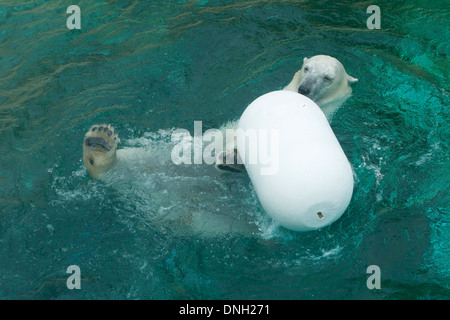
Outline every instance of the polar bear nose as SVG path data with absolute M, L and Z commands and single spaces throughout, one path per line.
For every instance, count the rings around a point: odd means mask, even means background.
M 298 89 L 298 93 L 299 93 L 306 96 L 310 93 L 310 89 L 303 86 L 300 86 Z

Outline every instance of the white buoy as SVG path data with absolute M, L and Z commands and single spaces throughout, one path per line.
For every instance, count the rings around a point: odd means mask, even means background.
M 236 134 L 238 151 L 253 184 L 259 199 L 266 212 L 279 224 L 291 230 L 300 231 L 314 230 L 328 225 L 340 218 L 348 206 L 353 193 L 353 174 L 350 164 L 321 109 L 310 99 L 292 91 L 274 91 L 259 97 L 247 107 L 240 119 Z

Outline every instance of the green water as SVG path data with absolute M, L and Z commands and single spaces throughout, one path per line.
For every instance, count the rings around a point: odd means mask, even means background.
M 450 12 L 447 1 L 268 1 L 77 1 L 82 17 L 82 30 L 67 30 L 66 1 L 0 1 L 0 299 L 450 299 L 449 156 L 449 68 Z M 193 121 L 203 121 L 204 131 L 239 117 L 247 105 L 260 95 L 284 87 L 300 67 L 303 58 L 325 53 L 340 59 L 349 74 L 360 80 L 353 87 L 353 94 L 333 118 L 332 127 L 355 171 L 355 189 L 349 208 L 337 222 L 317 232 L 297 233 L 274 227 L 262 209 L 247 175 L 221 175 L 202 166 L 166 172 L 162 164 L 156 172 L 130 180 L 95 181 L 89 177 L 81 161 L 83 135 L 93 123 L 112 123 L 121 136 L 121 146 L 148 146 L 170 151 L 170 132 L 175 128 L 193 129 Z M 235 234 L 207 237 L 184 233 L 183 226 L 163 227 L 154 223 L 154 216 L 200 211 L 225 212 L 250 221 L 260 230 L 252 236 Z M 82 290 L 69 290 L 66 286 L 68 265 L 77 265 L 81 268 Z M 381 9 L 381 29 L 367 30 L 367 6 L 377 4 Z M 381 289 L 369 290 L 366 285 L 368 265 L 379 265 L 381 272 Z

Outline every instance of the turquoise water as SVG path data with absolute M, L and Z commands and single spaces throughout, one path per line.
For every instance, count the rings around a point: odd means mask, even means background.
M 376 1 L 381 10 L 381 29 L 369 30 L 366 26 L 368 1 L 124 1 L 77 1 L 82 17 L 82 30 L 67 30 L 67 1 L 0 1 L 0 299 L 450 299 L 449 156 L 449 71 L 450 15 L 447 1 Z M 91 180 L 82 163 L 82 140 L 92 123 L 113 123 L 122 140 L 121 147 L 141 146 L 163 152 L 171 149 L 170 134 L 175 127 L 193 130 L 193 121 L 203 121 L 203 130 L 220 127 L 224 122 L 238 118 L 248 104 L 260 95 L 284 87 L 300 67 L 304 56 L 326 54 L 336 57 L 359 82 L 353 86 L 353 94 L 333 118 L 332 127 L 355 171 L 356 181 L 353 197 L 347 212 L 334 224 L 316 232 L 298 233 L 275 227 L 262 209 L 247 175 L 221 175 L 205 165 L 174 170 L 163 163 L 143 175 L 130 168 L 130 176 L 102 181 Z M 156 218 L 162 215 L 186 215 L 199 211 L 230 215 L 257 227 L 256 234 L 228 234 L 209 236 L 187 232 L 182 224 L 160 225 Z M 81 268 L 82 290 L 70 290 L 66 288 L 67 266 L 76 264 Z M 368 290 L 366 268 L 377 264 L 381 271 L 381 290 Z

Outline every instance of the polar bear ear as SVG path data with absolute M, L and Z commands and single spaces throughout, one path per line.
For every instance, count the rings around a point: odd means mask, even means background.
M 305 57 L 304 56 L 303 63 L 305 63 L 309 60 L 307 59 L 309 58 Z
M 347 79 L 348 83 L 354 83 L 358 81 L 358 79 L 353 77 L 349 75 L 347 75 Z

